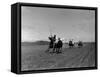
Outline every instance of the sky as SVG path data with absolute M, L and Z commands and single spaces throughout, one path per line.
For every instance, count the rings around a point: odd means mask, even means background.
M 75 40 L 73 41 L 77 41 L 81 40 L 85 42 L 94 42 L 95 40 L 95 11 L 93 10 L 85 10 L 73 9 L 69 9 L 53 8 L 36 7 L 34 7 L 22 6 L 21 9 L 21 17 L 22 15 L 21 20 L 22 22 L 21 23 L 22 31 L 21 29 L 22 33 L 21 31 L 22 37 L 22 42 L 32 42 L 40 40 L 48 40 L 48 38 L 50 35 L 50 34 L 54 35 L 54 34 L 58 35 L 56 36 L 62 38 L 66 41 L 70 40 L 71 39 Z

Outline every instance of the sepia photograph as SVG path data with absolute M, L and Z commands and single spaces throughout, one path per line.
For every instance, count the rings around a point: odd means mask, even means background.
M 95 36 L 95 10 L 80 9 L 76 9 L 66 8 L 67 9 L 61 8 L 54 8 L 48 7 L 50 8 L 44 7 L 38 7 L 26 6 L 22 6 L 21 9 L 21 71 L 38 70 L 56 69 L 71 68 L 91 67 L 95 67 L 96 63 L 95 55 L 96 50 L 95 47 L 96 41 Z

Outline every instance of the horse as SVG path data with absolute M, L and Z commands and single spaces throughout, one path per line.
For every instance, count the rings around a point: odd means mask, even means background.
M 60 39 L 59 37 L 57 42 L 55 42 L 53 51 L 57 53 L 61 53 L 62 48 L 63 44 L 63 43 Z
M 70 48 L 74 47 L 74 43 L 70 40 L 68 45 L 69 45 Z
M 50 49 L 53 49 L 54 51 L 54 43 L 56 40 L 56 36 L 55 34 L 53 38 L 53 36 L 49 37 L 48 37 L 50 41 L 48 50 L 46 51 L 50 51 Z
M 58 40 L 53 38 L 54 37 L 49 37 L 50 43 L 49 42 L 49 47 L 47 51 L 51 51 L 49 50 L 52 49 L 52 52 L 49 53 L 61 53 L 62 48 L 63 44 L 61 40 L 60 39 L 59 37 Z
M 79 40 L 78 45 L 79 48 L 83 46 L 83 44 L 81 40 L 80 42 Z

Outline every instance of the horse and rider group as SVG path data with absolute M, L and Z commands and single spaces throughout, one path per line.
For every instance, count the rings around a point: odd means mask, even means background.
M 60 38 L 56 39 L 56 35 L 48 37 L 50 41 L 48 51 L 51 49 L 53 49 L 53 53 L 61 53 L 62 48 L 63 44 L 62 40 Z
M 50 41 L 48 50 L 46 51 L 50 51 L 52 48 L 52 52 L 50 53 L 62 53 L 63 42 L 62 42 L 61 38 L 56 39 L 56 35 L 52 36 L 52 35 L 49 37 L 48 37 Z M 74 45 L 73 40 L 70 40 L 68 44 L 69 48 L 70 48 L 74 47 L 75 43 Z M 79 48 L 83 46 L 83 45 L 82 41 L 79 41 L 77 45 L 78 45 Z

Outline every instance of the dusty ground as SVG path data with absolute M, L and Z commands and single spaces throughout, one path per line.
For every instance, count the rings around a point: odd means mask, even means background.
M 21 60 L 22 64 L 22 71 L 29 70 L 50 69 L 66 68 L 84 67 L 90 67 L 95 66 L 95 43 L 87 43 L 81 48 L 76 47 L 72 48 L 68 48 L 67 45 L 64 45 L 63 49 L 61 54 L 59 54 L 53 53 L 55 54 L 45 53 L 46 49 L 47 51 L 48 45 L 25 45 L 23 46 L 22 44 L 22 49 L 21 53 L 22 59 L 21 58 L 22 62 Z

